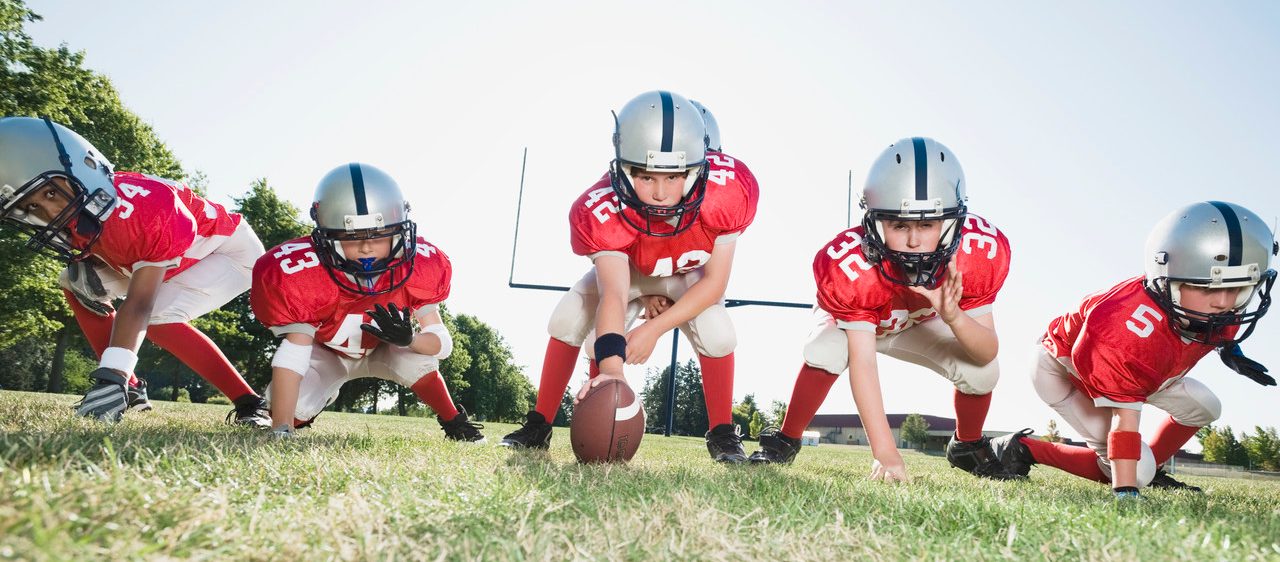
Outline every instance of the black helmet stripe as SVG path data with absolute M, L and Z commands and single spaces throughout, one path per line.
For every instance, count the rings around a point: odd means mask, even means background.
M 47 126 L 52 136 L 59 155 L 59 160 L 68 176 L 73 176 L 72 171 L 72 162 L 50 118 L 46 116 L 41 117 Z
M 1238 217 L 1229 204 L 1217 201 L 1210 201 L 1209 203 L 1219 210 L 1223 217 L 1225 226 L 1227 227 L 1229 242 L 1228 266 L 1240 266 L 1242 261 L 1243 245 L 1240 222 Z
M 352 181 L 357 214 L 362 215 L 367 215 L 368 211 L 367 202 L 361 168 L 359 163 L 350 163 L 349 168 Z
M 915 196 L 916 200 L 925 200 L 928 198 L 927 181 L 927 156 L 925 144 L 925 140 L 920 137 L 913 137 L 912 142 L 914 150 L 916 195 Z
M 674 103 L 671 94 L 665 91 L 659 92 L 662 106 L 662 127 L 661 152 L 672 152 L 674 130 Z

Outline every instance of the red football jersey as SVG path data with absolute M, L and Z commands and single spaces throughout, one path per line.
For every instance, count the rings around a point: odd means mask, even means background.
M 706 193 L 697 217 L 688 229 L 675 236 L 661 237 L 643 235 L 616 215 L 620 212 L 630 213 L 633 220 L 639 222 L 645 221 L 634 209 L 620 207 L 620 203 L 612 188 L 607 174 L 576 200 L 569 214 L 572 247 L 575 254 L 587 256 L 606 251 L 622 252 L 627 255 L 632 268 L 652 277 L 662 277 L 688 272 L 703 266 L 709 259 L 717 239 L 723 236 L 733 236 L 745 230 L 754 219 L 759 194 L 757 181 L 745 164 L 727 155 L 711 152 L 707 155 L 709 166 Z
M 452 265 L 445 254 L 419 237 L 413 273 L 401 287 L 385 294 L 373 296 L 360 295 L 340 288 L 321 264 L 308 236 L 286 242 L 267 251 L 255 264 L 250 299 L 255 317 L 267 328 L 277 328 L 297 324 L 313 327 L 316 341 L 352 358 L 361 358 L 379 344 L 380 340 L 365 333 L 359 325 L 372 321 L 364 312 L 373 309 L 375 304 L 392 304 L 415 311 L 424 306 L 444 302 L 450 291 Z M 383 288 L 391 281 L 385 274 L 378 282 Z
M 833 315 L 841 328 L 876 332 L 877 337 L 897 333 L 937 315 L 926 297 L 916 294 L 908 288 L 885 279 L 878 268 L 866 259 L 863 246 L 864 230 L 861 225 L 844 231 L 816 255 L 813 264 L 819 307 Z M 1010 247 L 1005 235 L 979 216 L 968 214 L 960 231 L 961 240 L 957 254 L 957 266 L 964 276 L 960 308 L 976 316 L 983 314 L 994 301 L 1009 271 Z
M 236 229 L 242 220 L 240 215 L 228 212 L 222 205 L 206 200 L 181 183 L 134 172 L 118 172 L 112 177 L 117 193 L 117 205 L 103 220 L 101 234 L 89 252 L 125 276 L 131 276 L 136 269 L 147 266 L 169 267 L 165 275 L 166 281 L 215 251 Z M 73 234 L 73 241 L 82 245 L 88 239 Z
M 1144 276 L 1138 276 L 1127 280 L 1109 289 L 1089 296 L 1082 303 L 1078 311 L 1066 314 L 1051 321 L 1042 342 L 1046 350 L 1056 358 L 1069 357 L 1078 376 L 1072 381 L 1099 406 L 1140 405 L 1148 396 L 1180 378 L 1214 347 L 1184 339 L 1168 323 L 1167 314 L 1144 289 Z

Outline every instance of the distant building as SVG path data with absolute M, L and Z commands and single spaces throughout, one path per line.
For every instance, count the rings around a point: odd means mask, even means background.
M 859 416 L 855 414 L 820 414 L 815 416 L 807 429 L 819 433 L 821 442 L 839 444 L 862 445 L 869 444 Z M 929 436 L 924 446 L 925 450 L 942 450 L 955 431 L 955 419 L 921 414 L 928 425 L 927 432 Z M 909 414 L 887 414 L 889 424 L 898 447 L 903 448 L 911 448 L 916 446 L 901 439 L 901 426 Z M 1002 430 L 984 430 L 984 436 L 995 437 L 1011 432 Z

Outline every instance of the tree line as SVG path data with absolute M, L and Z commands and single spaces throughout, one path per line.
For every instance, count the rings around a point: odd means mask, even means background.
M 84 66 L 85 53 L 68 47 L 44 48 L 36 45 L 25 31 L 26 24 L 42 19 L 20 0 L 0 0 L 0 116 L 48 116 L 85 136 L 121 170 L 136 171 L 184 181 L 203 196 L 209 179 L 198 171 L 186 169 L 150 126 L 126 107 L 109 78 Z M 82 393 L 90 386 L 88 374 L 98 363 L 79 329 L 56 281 L 63 264 L 25 249 L 25 239 L 6 229 L 0 232 L 0 273 L 8 282 L 9 290 L 0 294 L 0 362 L 9 368 L 0 371 L 0 389 Z M 532 407 L 535 391 L 514 361 L 508 345 L 497 331 L 474 316 L 453 313 L 445 307 L 441 313 L 456 342 L 453 354 L 442 363 L 441 371 L 455 398 L 477 419 L 517 421 Z M 192 323 L 211 337 L 253 387 L 262 390 L 270 380 L 270 361 L 279 342 L 251 315 L 247 293 Z M 308 233 L 311 227 L 299 221 L 299 209 L 279 197 L 266 178 L 255 180 L 229 209 L 243 216 L 267 248 Z M 167 353 L 147 342 L 140 351 L 137 373 L 149 383 L 151 397 L 159 399 L 226 402 L 216 390 Z M 379 379 L 361 379 L 345 385 L 333 409 L 378 412 L 380 404 L 391 403 L 390 411 L 402 415 L 430 415 L 409 389 Z

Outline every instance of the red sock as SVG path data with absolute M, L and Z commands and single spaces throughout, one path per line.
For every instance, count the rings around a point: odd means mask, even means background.
M 432 371 L 422 377 L 412 385 L 411 389 L 419 399 L 429 406 L 440 417 L 445 420 L 453 420 L 459 413 L 451 397 L 442 377 L 438 371 Z
M 1027 437 L 1021 437 L 1021 442 L 1027 446 L 1036 462 L 1057 468 L 1083 478 L 1104 483 L 1110 482 L 1098 464 L 1098 456 L 1093 450 L 1087 447 L 1053 443 Z
M 702 382 L 705 402 L 708 414 L 709 427 L 713 429 L 717 426 L 732 423 L 734 367 L 734 353 L 721 357 L 716 358 L 700 355 L 698 356 L 701 369 Z
M 115 314 L 113 313 L 105 317 L 99 316 L 86 308 L 68 291 L 62 290 L 77 322 L 91 347 L 99 359 L 109 345 L 112 328 L 114 322 Z
M 799 372 L 781 429 L 782 434 L 793 439 L 799 439 L 824 401 L 830 389 L 838 379 L 838 375 L 834 375 L 826 371 L 806 364 Z
M 600 373 L 599 364 L 595 361 L 590 359 L 589 364 L 588 373 L 589 379 L 595 379 Z
M 244 396 L 256 394 L 216 345 L 203 333 L 187 323 L 169 323 L 149 326 L 146 338 L 170 353 L 219 390 L 233 402 Z
M 1164 464 L 1185 444 L 1195 435 L 1199 428 L 1180 424 L 1173 420 L 1172 416 L 1168 416 L 1162 423 L 1155 433 L 1153 438 L 1149 444 L 1157 466 Z
M 552 422 L 555 418 L 566 390 L 572 377 L 578 358 L 580 346 L 572 346 L 554 338 L 550 338 L 546 350 L 538 390 L 535 411 L 539 412 L 548 422 Z
M 963 393 L 957 388 L 954 393 L 954 405 L 956 413 L 956 427 L 955 436 L 958 441 L 976 441 L 982 438 L 982 430 L 990 405 L 992 395 L 989 393 L 981 395 L 972 395 Z

